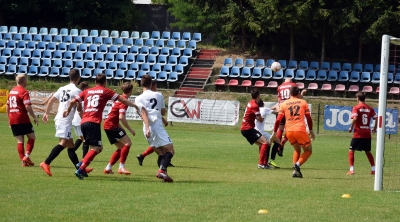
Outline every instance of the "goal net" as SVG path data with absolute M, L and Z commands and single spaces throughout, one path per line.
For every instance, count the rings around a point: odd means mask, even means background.
M 374 185 L 374 190 L 378 191 L 385 190 L 400 191 L 400 143 L 400 137 L 397 132 L 398 128 L 397 108 L 400 95 L 400 70 L 398 70 L 400 63 L 400 38 L 396 38 L 388 35 L 382 35 L 382 42 L 380 72 L 378 116 L 377 120 L 378 122 L 376 148 L 376 171 Z M 392 127 L 394 123 L 396 126 L 395 132 L 388 131 L 388 125 Z M 389 111 L 394 108 L 394 113 Z

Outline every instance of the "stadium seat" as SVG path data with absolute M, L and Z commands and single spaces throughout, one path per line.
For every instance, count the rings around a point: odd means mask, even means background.
M 25 34 L 24 37 L 23 41 L 24 40 L 26 42 L 32 41 L 33 39 L 32 35 L 30 34 Z
M 43 39 L 43 43 L 44 42 L 47 44 L 53 41 L 52 36 L 50 35 L 44 35 Z
M 121 38 L 115 38 L 114 43 L 113 44 L 119 47 L 123 45 L 124 43 L 123 39 Z
M 230 72 L 229 71 L 229 67 L 227 66 L 222 66 L 220 70 L 219 77 L 225 77 L 229 76 Z
M 364 67 L 363 71 L 366 72 L 370 72 L 370 73 L 374 72 L 374 69 L 373 64 L 365 64 Z
M 161 39 L 165 40 L 169 40 L 171 37 L 170 36 L 170 32 L 168 31 L 164 31 L 162 34 Z
M 362 71 L 361 76 L 359 81 L 365 83 L 367 83 L 371 81 L 371 76 L 370 72 L 363 72 Z
M 2 64 L 0 64 L 0 65 L 0 74 L 5 74 L 6 70 L 7 72 L 6 65 Z
M 363 73 L 363 68 L 362 64 L 358 63 L 355 63 L 353 67 L 353 71 L 356 71 L 361 73 L 362 71 Z
M 101 30 L 100 35 L 100 37 L 104 38 L 108 38 L 109 36 L 109 31 L 107 30 Z
M 125 71 L 128 70 L 128 64 L 124 62 L 120 62 L 122 63 L 118 63 L 118 69 L 125 70 Z
M 28 33 L 28 28 L 24 26 L 20 27 L 18 34 L 19 32 L 19 34 L 23 34 L 24 35 Z M 0 28 L 0 32 L 1 34 L 1 30 Z
M 70 31 L 66 28 L 61 28 L 60 31 L 59 35 L 62 36 L 67 36 L 69 32 Z
M 86 52 L 88 53 L 85 53 L 84 60 L 86 62 L 90 61 L 94 61 L 94 59 L 95 53 L 90 52 Z
M 393 83 L 394 78 L 393 73 L 388 73 L 387 79 L 388 77 L 388 83 Z
M 34 66 L 39 67 L 41 65 L 41 61 L 40 58 L 31 58 L 31 66 Z
M 215 85 L 224 86 L 225 84 L 225 79 L 220 79 L 222 78 L 218 79 L 215 81 Z
M 187 66 L 189 64 L 189 60 L 188 57 L 180 57 L 179 60 L 179 64 L 184 65 L 182 66 Z
M 22 53 L 22 50 L 18 49 L 14 49 L 13 52 L 12 56 L 19 57 L 21 57 Z
M 159 48 L 157 47 L 151 47 L 149 53 L 149 54 L 157 56 L 159 55 Z
M 26 49 L 32 51 L 34 51 L 36 48 L 36 43 L 32 41 L 28 41 L 30 42 L 27 42 Z M 1 39 L 0 41 L 0 50 L 1 48 Z
M 105 71 L 105 69 L 98 69 L 98 68 L 94 70 L 92 74 L 92 78 L 96 78 L 97 75 L 101 73 L 104 73 Z
M 243 67 L 243 63 L 244 65 L 243 60 L 242 58 L 236 58 L 234 64 L 234 66 L 239 67 Z
M 18 43 L 22 41 L 23 40 L 22 35 L 23 34 L 16 33 L 18 34 L 14 34 L 13 40 L 17 42 Z
M 171 52 L 171 56 L 177 56 L 177 57 L 181 56 L 181 52 L 179 48 L 175 47 L 176 48 L 173 48 Z
M 192 40 L 191 39 L 188 43 L 187 48 L 191 48 L 192 50 L 196 50 L 197 48 L 197 46 L 196 41 Z
M 167 73 L 170 73 L 174 71 L 173 68 L 173 66 L 169 64 L 165 64 L 167 65 L 164 65 L 163 70 L 164 71 Z M 143 71 L 143 64 L 141 68 Z M 150 70 L 150 68 L 147 69 Z
M 56 43 L 52 42 L 51 42 L 47 44 L 47 46 L 46 50 L 53 52 L 56 51 L 57 48 Z
M 335 91 L 345 91 L 346 89 L 345 90 L 345 85 L 341 84 L 337 84 L 335 88 Z
M 351 73 L 348 81 L 351 82 L 359 82 L 360 80 L 360 73 L 355 71 L 352 71 Z
M 316 83 L 309 83 L 308 87 L 306 88 L 309 90 L 317 90 L 318 88 L 318 84 Z
M 340 71 L 338 79 L 339 82 L 345 82 L 349 81 L 349 73 L 346 71 Z
M 176 82 L 178 80 L 178 76 L 176 72 L 173 72 L 169 73 L 167 81 L 170 82 Z
M 307 70 L 309 67 L 308 61 L 300 61 L 298 69 Z
M 154 55 L 148 55 L 147 58 L 147 63 L 151 64 L 149 65 L 154 65 L 157 61 L 157 57 Z
M 125 75 L 125 80 L 135 80 L 136 76 L 136 71 L 132 70 L 128 70 L 126 76 Z
M 110 36 L 112 38 L 119 38 L 119 31 L 117 30 L 112 30 Z
M 172 50 L 172 49 L 176 47 L 176 41 L 172 39 L 171 39 L 167 41 L 166 47 Z
M 276 72 L 274 72 L 274 74 L 272 78 L 275 79 L 283 79 L 284 73 L 283 74 L 283 69 L 280 70 Z
M 62 68 L 63 67 L 62 62 L 62 60 L 60 60 L 56 59 L 58 60 L 53 60 L 53 66 L 52 67 L 58 68 Z
M 396 84 L 400 84 L 400 73 L 396 73 L 394 76 L 394 78 L 393 83 Z
M 123 53 L 117 53 L 115 56 L 115 61 L 119 63 L 120 62 L 125 62 L 125 57 Z
M 264 68 L 262 77 L 261 78 L 265 79 L 269 79 L 273 77 L 273 73 L 272 69 L 268 68 Z
M 369 93 L 373 92 L 373 90 L 372 86 L 368 85 L 364 85 L 366 86 L 363 86 L 362 92 L 366 92 Z
M 262 74 L 262 70 L 263 71 L 261 67 L 256 67 L 252 69 L 254 70 L 253 71 L 251 77 L 252 79 L 256 79 L 261 78 Z
M 77 50 L 80 52 L 85 53 L 87 52 L 87 45 L 85 44 L 80 44 Z
M 10 57 L 8 64 L 9 65 L 15 65 L 15 66 L 19 64 L 18 60 L 19 58 L 20 57 L 16 57 L 12 56 L 13 57 Z
M 68 47 L 66 43 L 63 42 L 58 45 L 58 49 L 56 50 L 64 52 L 67 51 L 67 47 Z
M 249 67 L 243 67 L 240 77 L 241 78 L 250 78 L 251 76 L 251 68 Z
M 285 60 L 279 60 L 278 62 L 280 63 L 282 68 L 281 69 L 282 71 L 286 69 L 287 67 L 287 61 Z
M 125 61 L 128 63 L 134 63 L 135 61 L 135 55 L 130 53 L 128 54 L 127 55 Z
M 264 81 L 260 80 L 259 80 L 255 82 L 254 87 L 263 88 L 265 85 Z
M 86 44 L 86 46 L 89 46 L 93 44 L 93 38 L 90 36 L 86 36 L 83 41 L 84 44 Z
M 137 31 L 132 31 L 131 36 L 132 39 L 136 39 L 135 40 L 140 38 L 139 32 Z
M 17 26 L 11 26 L 8 32 L 9 33 L 13 34 L 17 34 L 18 33 L 18 29 Z
M 6 47 L 10 49 L 15 49 L 16 47 L 16 41 L 12 40 L 10 40 L 7 42 L 7 46 Z
M 400 90 L 399 87 L 390 87 L 390 91 L 389 89 L 388 93 L 393 95 L 396 94 L 400 94 Z
M 316 71 L 314 70 L 307 70 L 306 76 L 305 79 L 307 81 L 314 81 L 316 78 Z
M 170 51 L 168 47 L 164 47 L 162 48 L 161 49 L 159 54 L 161 55 L 168 56 L 170 55 Z
M 182 37 L 181 39 L 185 41 L 190 41 L 191 39 L 191 33 L 189 32 L 183 32 Z
M 178 63 L 178 57 L 176 56 L 171 56 L 173 55 L 169 56 L 168 61 L 167 63 L 173 66 L 177 65 Z
M 40 70 L 38 74 L 38 76 L 43 76 L 41 77 L 45 76 L 48 76 L 50 72 L 49 69 L 49 67 L 47 66 L 42 66 L 41 65 Z
M 293 79 L 295 77 L 294 70 L 294 69 L 289 68 L 285 70 L 285 73 L 284 78 L 287 79 L 285 78 Z
M 99 52 L 104 53 L 104 54 L 108 53 L 108 49 L 107 45 L 102 44 L 102 45 L 99 46 L 98 51 Z
M 251 84 L 251 80 L 243 80 L 243 81 L 241 85 L 243 87 L 250 87 L 252 83 Z
M 168 78 L 168 76 L 166 72 L 162 71 L 161 70 L 158 74 L 157 81 L 166 81 Z
M 58 76 L 63 77 L 69 77 L 69 72 L 71 68 L 65 67 L 63 68 L 62 69 L 61 74 Z
M 114 55 L 118 53 L 118 46 L 114 45 L 111 45 L 108 49 L 108 54 L 113 54 Z
M 39 33 L 39 34 L 44 35 L 48 35 L 48 28 L 46 27 L 41 27 Z
M 327 72 L 324 70 L 318 70 L 317 76 L 316 80 L 319 81 L 326 81 L 327 79 Z
M 119 80 L 123 79 L 125 78 L 125 74 L 126 70 L 117 69 L 115 73 L 114 79 Z M 122 33 L 121 34 L 122 36 Z
M 135 41 L 135 46 L 138 46 L 136 47 L 141 48 L 144 44 L 144 40 L 141 38 L 137 39 Z
M 72 43 L 68 45 L 68 47 L 67 51 L 75 53 L 77 50 L 77 44 L 76 43 Z
M 80 60 L 76 61 L 75 62 L 75 67 L 74 68 L 81 70 L 84 68 L 85 68 L 85 66 L 84 61 Z
M 29 34 L 35 35 L 39 33 L 38 32 L 37 27 L 30 27 L 29 32 Z
M 186 41 L 182 40 L 179 40 L 177 43 L 177 47 L 181 49 L 182 50 L 186 48 Z
M 105 59 L 103 60 L 107 63 L 113 62 L 114 60 L 115 54 L 113 53 L 108 53 L 106 54 L 105 55 Z
M 172 39 L 177 41 L 181 39 L 181 35 L 180 32 L 173 32 L 171 38 Z
M 379 85 L 378 87 L 377 87 L 375 92 L 378 93 L 379 93 L 380 89 Z
M 158 39 L 155 44 L 156 48 L 157 46 L 159 50 L 160 49 L 164 47 L 164 40 L 160 39 Z
M 85 67 L 86 68 L 90 68 L 88 69 L 94 70 L 96 67 L 96 63 L 93 61 L 87 61 Z
M 322 62 L 321 65 L 320 69 L 327 71 L 330 71 L 331 70 L 330 65 L 330 63 L 328 62 Z M 340 68 L 340 63 L 339 66 Z M 334 70 L 337 71 L 339 70 Z
M 41 58 L 42 60 L 47 59 L 52 59 L 52 52 L 50 51 L 45 50 L 43 53 L 42 57 Z
M 23 51 L 21 57 L 24 58 L 30 58 L 31 56 L 31 50 L 26 49 L 24 50 Z M 49 52 L 51 52 L 50 50 Z
M 327 81 L 337 81 L 338 79 L 338 72 L 336 71 L 330 70 L 328 74 Z
M 54 35 L 53 43 L 55 43 L 57 45 L 63 42 L 62 36 L 58 35 L 56 35 L 55 37 Z
M 162 71 L 162 67 L 161 64 L 157 63 L 152 66 L 152 71 L 157 72 L 155 73 L 160 73 Z
M 333 62 L 331 68 L 331 70 L 338 71 L 338 72 L 341 71 L 341 64 L 338 62 Z M 342 70 L 345 71 L 347 70 Z M 347 72 L 349 72 L 348 70 Z
M 3 37 L 3 40 L 8 41 L 12 40 L 12 34 L 10 33 L 5 33 Z
M 150 33 L 148 32 L 142 32 L 141 35 L 141 39 L 149 39 L 150 37 Z
M 245 61 L 245 65 L 243 66 L 247 67 L 252 68 L 254 67 L 254 59 L 246 59 Z
M 161 36 L 160 37 L 160 32 L 158 31 L 153 31 L 152 30 L 151 39 L 158 40 L 159 40 Z
M 8 58 L 12 56 L 12 50 L 8 48 L 4 48 L 6 49 L 3 49 L 2 53 L 2 57 L 3 56 Z M 39 55 L 41 55 L 40 53 Z
M 109 46 L 113 45 L 113 39 L 109 37 L 108 37 L 104 39 L 103 44 L 107 45 L 107 47 L 111 47 Z
M 317 70 L 315 71 L 319 70 L 319 63 L 316 61 L 311 61 L 309 68 L 309 69 L 313 70 Z M 324 70 L 328 71 L 329 69 L 329 67 L 326 69 Z M 328 65 L 329 66 L 329 62 Z
M 18 65 L 18 69 L 17 73 L 20 74 L 27 74 L 28 72 L 28 66 L 24 65 L 20 65 L 19 67 Z M 1 74 L 1 70 L 0 72 Z
M 82 71 L 81 76 L 81 78 L 90 78 L 92 75 L 92 69 L 88 68 L 84 68 Z
M 70 69 L 74 68 L 74 62 L 71 60 L 68 60 L 64 61 L 64 68 L 69 68 Z
M 240 73 L 240 68 L 236 66 L 233 66 L 229 75 L 229 77 L 234 78 L 236 78 L 240 76 L 241 72 Z
M 257 59 L 256 62 L 255 67 L 261 68 L 261 69 L 265 68 L 265 60 L 263 59 Z
M 395 73 L 395 65 L 391 64 L 389 64 L 388 68 L 388 72 L 391 73 Z
M 103 39 L 100 37 L 95 37 L 94 42 L 93 40 L 93 44 L 100 45 L 104 44 L 103 43 Z
M 54 36 L 58 35 L 58 28 L 51 28 L 49 33 L 48 34 L 52 36 Z
M 95 58 L 94 61 L 97 62 L 103 62 L 104 60 L 104 53 L 98 52 L 95 54 Z
M 300 90 L 304 89 L 304 83 L 302 82 L 296 82 L 296 84 Z
M 36 45 L 36 49 L 42 51 L 46 50 L 46 43 L 44 42 L 38 42 L 37 47 Z
M 6 49 L 6 41 L 2 40 L 0 40 L 0 50 L 4 49 L 5 47 Z
M 185 48 L 183 51 L 182 56 L 185 57 L 191 58 L 192 56 L 192 49 L 188 48 Z
M 288 69 L 295 69 L 293 70 L 297 69 L 297 61 L 293 60 L 289 60 L 289 62 L 287 68 Z
M 113 79 L 114 77 L 114 70 L 108 69 L 105 70 L 106 79 Z
M 148 74 L 151 78 L 152 80 L 156 80 L 157 78 L 157 73 L 153 71 L 149 71 Z
M 127 38 L 126 40 L 125 38 L 124 45 L 125 45 L 129 47 L 133 46 L 134 44 L 133 39 L 129 38 Z
M 136 59 L 136 63 L 141 64 L 145 63 L 146 61 L 146 56 L 143 54 L 138 54 Z
M 29 60 L 30 58 L 21 57 L 20 59 L 19 66 L 28 66 L 29 64 Z M 2 64 L 1 61 L 0 64 Z
M 27 74 L 27 75 L 32 76 L 36 76 L 38 73 L 38 67 L 36 66 L 31 65 L 29 68 L 29 70 Z
M 0 29 L 0 33 L 8 33 L 8 27 L 6 26 L 1 26 Z
M 329 91 L 332 90 L 332 85 L 327 83 L 325 85 L 324 83 L 321 87 L 321 90 L 325 91 Z
M 168 56 L 160 55 L 159 54 L 157 63 L 162 64 L 160 65 L 164 65 L 167 64 L 167 60 L 168 62 L 167 57 Z
M 381 68 L 380 64 L 376 64 L 375 67 L 374 71 L 376 72 L 380 72 Z
M 277 88 L 278 87 L 278 83 L 275 81 L 272 81 L 268 82 L 268 83 L 266 87 L 269 88 Z
M 202 40 L 201 33 L 193 33 L 193 34 L 192 40 L 196 40 L 194 41 L 198 42 Z
M 119 69 L 118 68 L 118 66 L 116 62 L 110 62 L 108 65 L 108 69 L 115 70 Z
M 352 70 L 353 72 L 352 67 L 351 63 L 343 63 L 341 70 L 342 71 L 346 71 L 351 72 Z M 333 67 L 332 68 L 333 70 Z
M 83 60 L 84 55 L 83 54 L 82 52 L 78 51 L 79 52 L 74 53 L 74 58 L 73 59 L 74 61 Z
M 230 79 L 228 83 L 228 86 L 238 86 L 239 83 L 237 79 Z
M 359 90 L 359 86 L 357 85 L 350 85 L 349 88 L 349 90 L 347 91 L 352 92 L 358 92 Z

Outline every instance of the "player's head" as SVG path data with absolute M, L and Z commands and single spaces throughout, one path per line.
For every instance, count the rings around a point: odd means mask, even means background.
M 366 98 L 366 94 L 363 92 L 357 92 L 356 95 L 358 101 L 364 102 Z
M 142 76 L 141 81 L 141 86 L 147 88 L 147 89 L 151 89 L 152 79 L 150 75 L 148 74 L 144 74 L 146 75 Z
M 287 78 L 286 77 L 285 82 L 292 82 L 292 79 L 291 78 Z
M 27 84 L 27 80 L 25 74 L 18 74 L 16 77 L 16 81 L 17 85 L 19 85 L 25 87 Z
M 253 89 L 252 91 L 251 89 L 251 93 L 252 99 L 256 99 L 259 98 L 260 94 L 258 90 L 257 89 Z
M 79 87 L 82 91 L 88 88 L 89 88 L 89 83 L 85 81 L 83 82 L 81 82 Z
M 297 97 L 299 95 L 299 91 L 300 91 L 298 87 L 299 86 L 292 86 L 290 89 L 290 95 L 293 96 Z
M 130 96 L 132 94 L 133 86 L 130 82 L 125 82 L 121 85 L 121 89 L 125 95 Z
M 69 77 L 71 82 L 73 82 L 78 83 L 80 80 L 80 75 L 79 70 L 75 69 L 71 69 L 69 73 Z
M 260 107 L 264 107 L 264 103 L 260 97 L 260 100 L 258 102 L 258 106 Z
M 96 78 L 95 82 L 96 80 L 96 84 L 98 84 L 104 86 L 106 85 L 106 75 L 103 73 L 99 73 L 101 74 L 97 74 Z
M 157 81 L 152 81 L 151 86 L 151 90 L 156 92 L 157 90 Z

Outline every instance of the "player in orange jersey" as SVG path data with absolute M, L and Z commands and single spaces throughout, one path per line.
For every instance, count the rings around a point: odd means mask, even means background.
M 300 170 L 300 166 L 305 163 L 312 153 L 312 146 L 311 142 L 315 137 L 315 136 L 312 130 L 313 125 L 308 106 L 307 102 L 304 100 L 297 97 L 300 95 L 298 86 L 294 86 L 290 88 L 290 99 L 287 100 L 280 105 L 278 116 L 274 125 L 274 132 L 270 140 L 275 140 L 277 131 L 281 121 L 284 117 L 286 119 L 285 128 L 286 134 L 289 141 L 294 148 L 293 161 L 293 167 L 294 171 L 292 176 L 302 178 L 302 174 Z M 306 118 L 310 134 L 310 138 L 306 129 L 306 125 L 303 118 Z M 301 150 L 302 148 L 304 151 L 301 155 Z

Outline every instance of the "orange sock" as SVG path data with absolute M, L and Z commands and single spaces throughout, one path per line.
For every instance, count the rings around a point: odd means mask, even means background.
M 308 151 L 304 151 L 301 155 L 299 161 L 300 165 L 302 165 L 307 161 L 310 156 L 311 156 L 312 152 L 307 150 Z
M 293 157 L 293 164 L 296 164 L 298 161 L 300 157 L 301 151 L 298 151 L 294 150 Z

